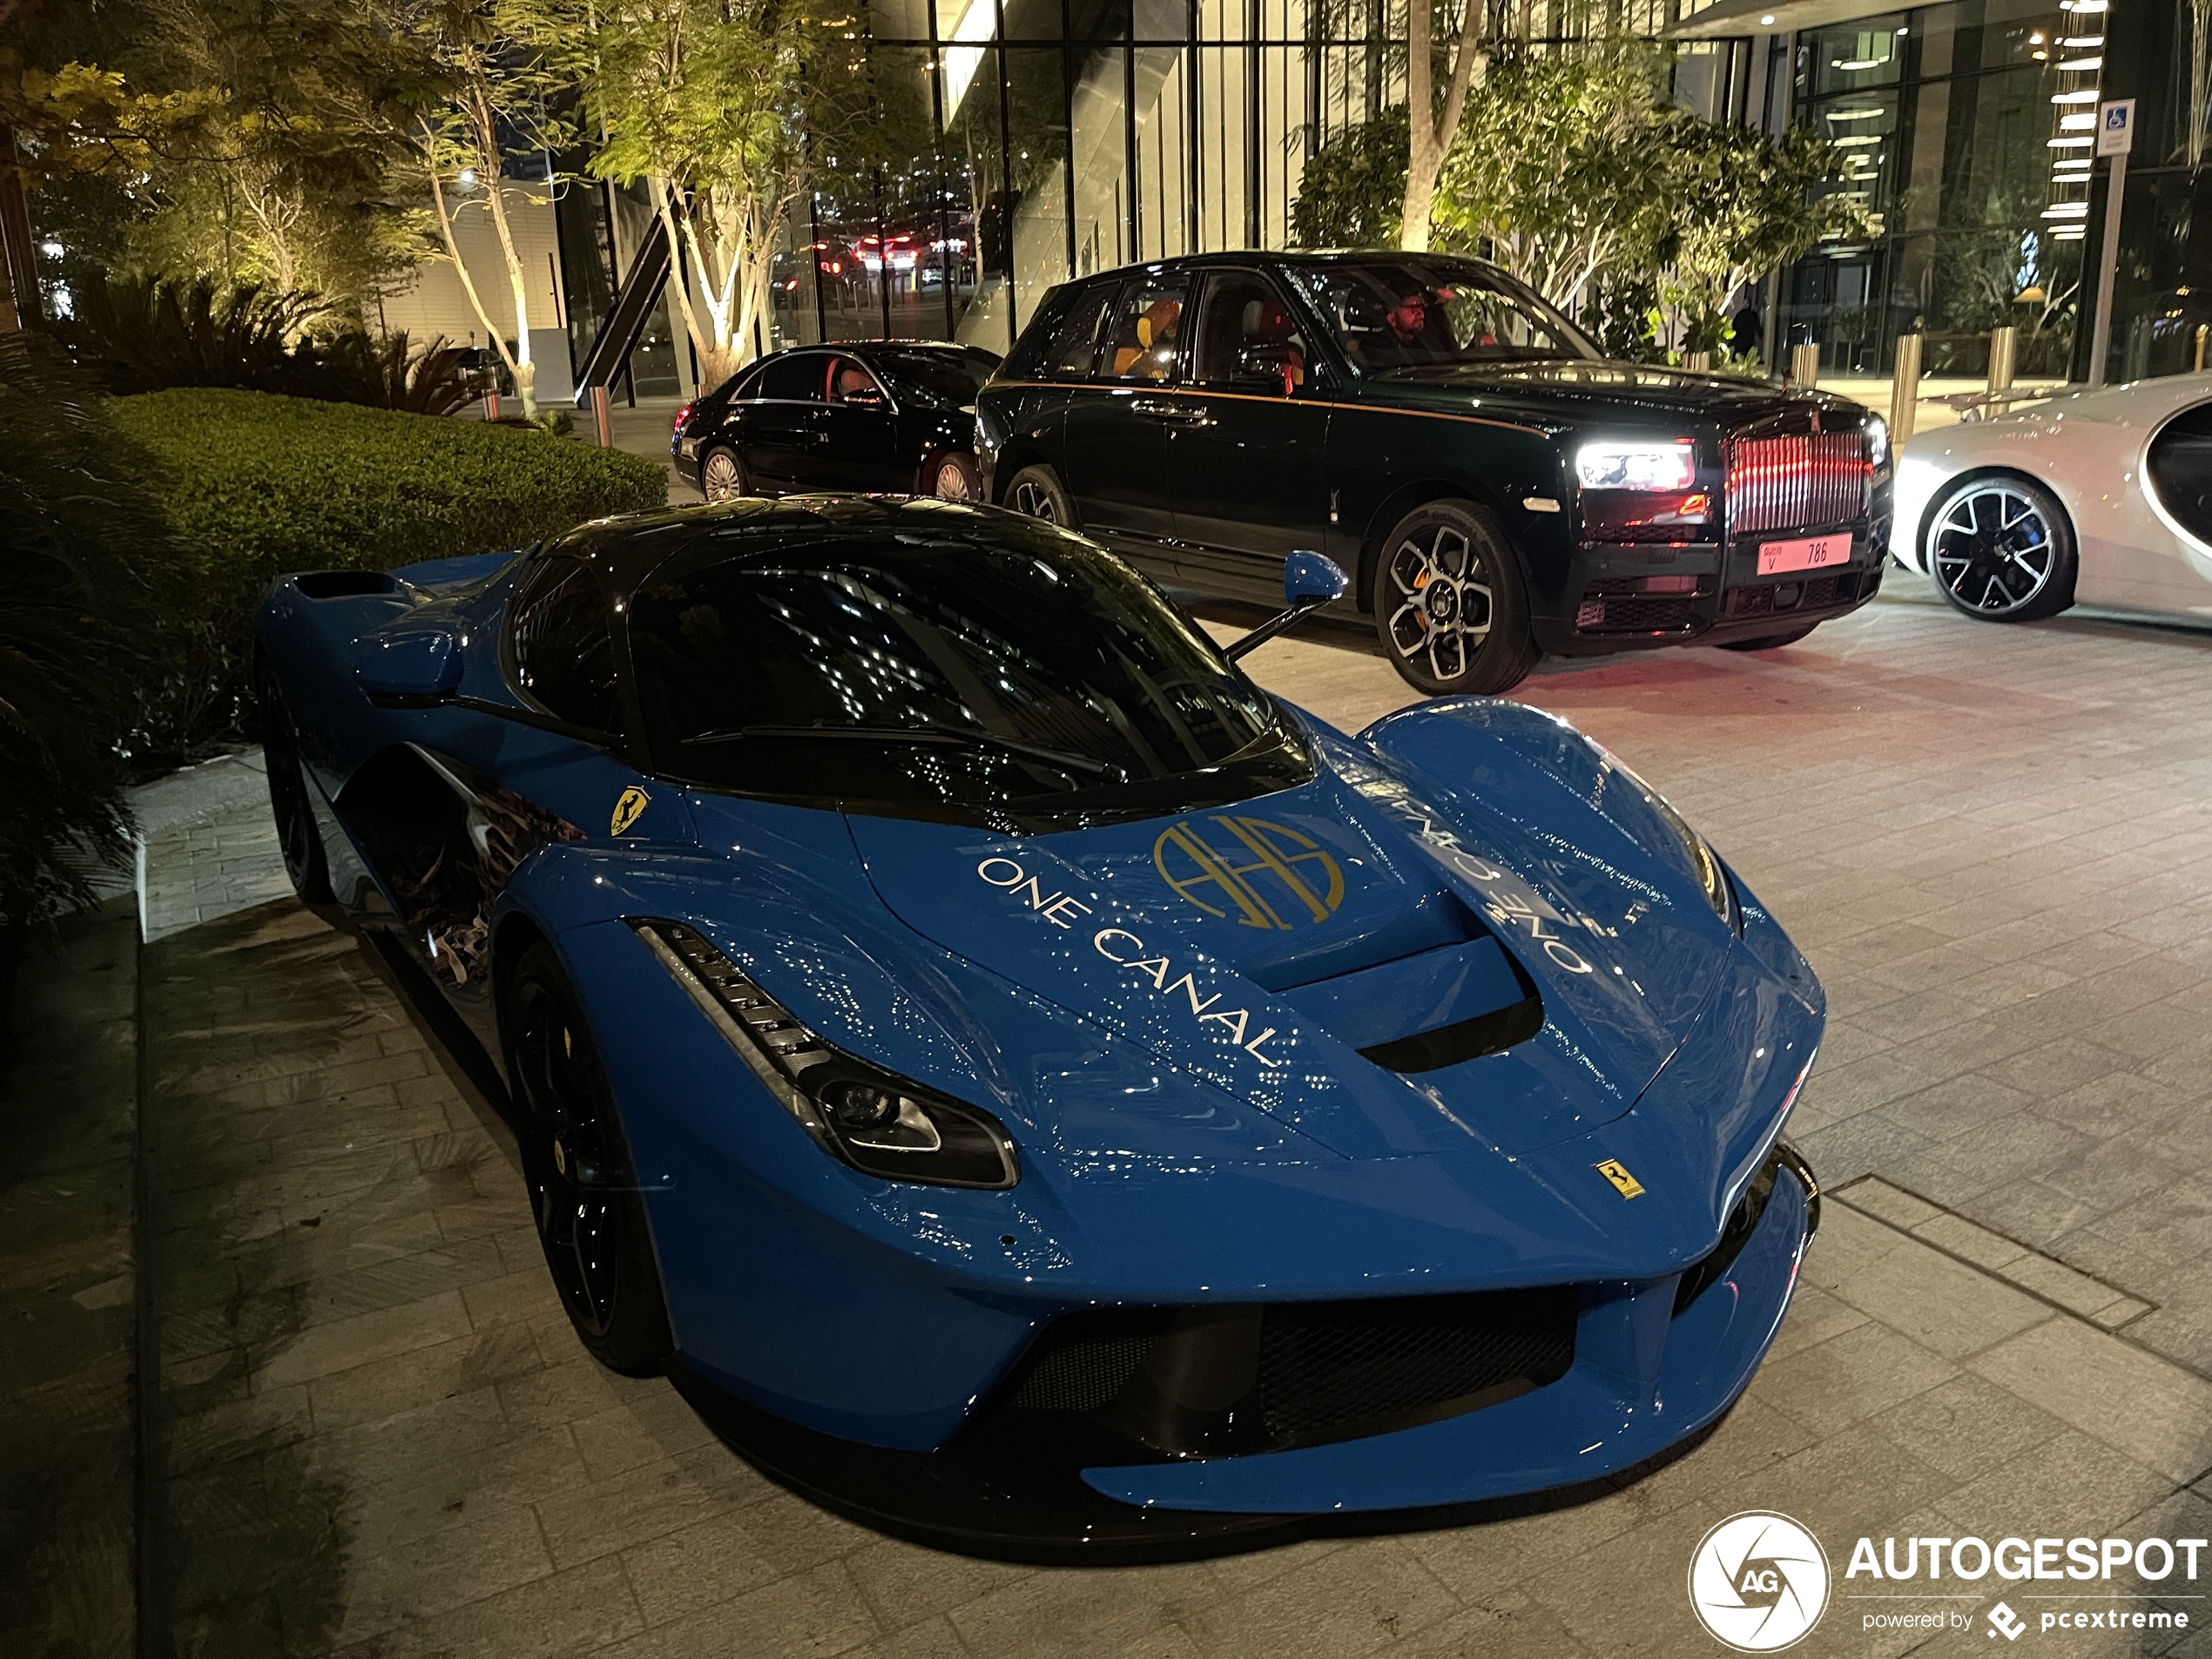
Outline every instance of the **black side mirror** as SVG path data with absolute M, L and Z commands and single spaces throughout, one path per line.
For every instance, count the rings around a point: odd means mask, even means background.
M 1291 347 L 1279 342 L 1244 346 L 1238 353 L 1236 375 L 1238 383 L 1282 391 L 1291 385 L 1294 358 Z
M 1339 598 L 1348 587 L 1348 579 L 1340 566 L 1316 551 L 1298 550 L 1289 555 L 1285 566 L 1285 595 L 1287 608 L 1224 649 L 1225 656 L 1235 661 L 1303 617 Z

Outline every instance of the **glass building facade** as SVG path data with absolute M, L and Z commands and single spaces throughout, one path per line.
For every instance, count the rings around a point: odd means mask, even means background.
M 1871 235 L 1816 251 L 1743 298 L 1764 316 L 1769 362 L 1790 342 L 1817 341 L 1825 374 L 1886 377 L 1900 334 L 1922 334 L 1924 374 L 1980 378 L 1993 327 L 2015 326 L 2020 379 L 2085 378 L 2107 165 L 2093 157 L 2099 99 L 2135 96 L 2140 137 L 2128 175 L 2109 375 L 2165 374 L 2196 368 L 2212 311 L 2212 233 L 2198 237 L 2208 92 L 2206 17 L 2189 0 L 1973 0 L 1878 12 L 1863 0 L 1782 0 L 1782 32 L 1757 30 L 1759 0 L 1637 0 L 1605 8 L 1494 0 L 1498 25 L 1527 40 L 1564 42 L 1579 30 L 1673 39 L 1675 96 L 1704 114 L 1768 130 L 1807 124 L 1848 155 L 1841 191 L 1865 206 Z M 866 158 L 821 156 L 821 186 L 791 212 L 757 349 L 844 338 L 940 337 L 1006 350 L 1045 292 L 1074 275 L 1179 253 L 1287 246 L 1304 167 L 1332 136 L 1404 100 L 1402 0 L 868 0 L 853 15 L 867 42 L 876 129 Z M 609 189 L 562 234 L 578 361 L 650 220 L 642 202 Z M 696 385 L 689 349 L 664 300 L 630 364 L 636 392 L 687 395 Z

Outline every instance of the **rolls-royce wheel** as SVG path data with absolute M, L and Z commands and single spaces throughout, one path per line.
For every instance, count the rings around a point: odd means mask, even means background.
M 657 1374 L 674 1349 L 644 1207 L 604 1066 L 579 1001 L 551 946 L 542 941 L 529 947 L 517 965 L 502 1009 L 524 1173 L 537 1232 L 564 1308 L 583 1346 L 610 1370 L 634 1377 Z
M 702 495 L 710 503 L 737 499 L 752 493 L 743 465 L 734 450 L 725 446 L 718 446 L 708 450 L 699 462 L 699 483 Z
M 1389 532 L 1375 559 L 1371 597 L 1378 634 L 1393 664 L 1406 681 L 1429 694 L 1503 692 L 1524 679 L 1542 654 L 1531 637 L 1526 596 L 1514 555 L 1487 515 L 1465 502 L 1445 500 L 1424 504 L 1410 512 Z
M 1049 466 L 1039 464 L 1022 469 L 1008 483 L 1004 503 L 1014 510 L 1071 529 L 1078 528 L 1072 502 L 1056 473 Z
M 2015 475 L 1967 478 L 1942 496 L 1929 517 L 1925 545 L 1925 564 L 1947 602 L 1965 614 L 1992 621 L 2030 621 L 2053 617 L 2073 604 L 2077 561 L 2074 529 L 2060 502 L 2044 487 Z
M 1756 651 L 1777 649 L 1794 644 L 1808 637 L 1818 626 L 1817 623 L 1784 631 L 1746 639 L 1723 642 L 1719 648 L 1740 651 Z
M 257 695 L 268 790 L 284 867 L 294 890 L 303 902 L 312 905 L 330 904 L 334 898 L 325 853 L 313 815 L 296 732 L 273 672 L 264 663 L 257 679 Z
M 981 482 L 980 471 L 973 457 L 959 451 L 938 456 L 929 463 L 926 482 L 927 493 L 941 499 L 957 502 L 974 502 L 981 500 Z

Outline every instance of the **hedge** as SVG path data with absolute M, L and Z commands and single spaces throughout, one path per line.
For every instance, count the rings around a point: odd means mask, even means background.
M 167 523 L 173 557 L 185 563 L 193 615 L 175 617 L 164 649 L 149 655 L 163 683 L 145 687 L 146 747 L 176 754 L 235 718 L 251 616 L 270 581 L 288 570 L 354 567 L 380 568 L 523 545 L 593 517 L 665 506 L 667 470 L 655 459 L 593 448 L 533 430 L 238 390 L 171 389 L 111 400 L 105 412 Z
M 174 389 L 112 400 L 108 409 L 121 434 L 149 455 L 156 469 L 148 479 L 179 541 L 207 563 L 209 577 L 239 579 L 256 597 L 272 578 L 288 570 L 359 566 L 382 567 L 521 545 L 596 516 L 664 506 L 667 473 L 662 462 L 619 451 L 593 448 L 535 431 L 239 390 Z

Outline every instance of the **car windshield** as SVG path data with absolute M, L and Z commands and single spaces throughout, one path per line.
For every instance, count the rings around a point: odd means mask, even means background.
M 753 530 L 674 559 L 639 586 L 627 610 L 632 660 L 656 772 L 700 786 L 872 813 L 1042 830 L 1191 809 L 1297 785 L 1312 776 L 1312 762 L 1293 726 L 1143 579 L 1112 556 L 1072 536 L 1005 515 L 947 507 L 900 524 Z
M 1397 374 L 1471 363 L 1598 359 L 1603 354 L 1589 339 L 1535 293 L 1500 273 L 1469 260 L 1423 257 L 1403 257 L 1317 266 L 1292 266 L 1291 273 L 1355 368 L 1364 375 Z
M 877 347 L 869 355 L 894 381 L 899 397 L 934 408 L 961 409 L 974 406 L 979 390 L 1000 361 L 994 354 L 974 348 L 927 350 Z

